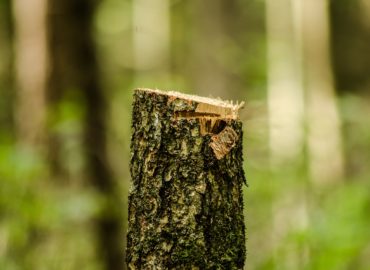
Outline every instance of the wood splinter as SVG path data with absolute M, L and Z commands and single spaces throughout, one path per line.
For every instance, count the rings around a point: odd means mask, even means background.
M 212 148 L 215 155 L 218 160 L 222 159 L 225 155 L 227 155 L 230 151 L 235 145 L 238 139 L 238 135 L 231 127 L 227 127 L 224 129 L 218 134 L 211 137 L 210 147 Z

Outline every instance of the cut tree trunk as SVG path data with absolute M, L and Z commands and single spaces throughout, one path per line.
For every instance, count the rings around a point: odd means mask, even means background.
M 163 92 L 158 90 L 136 89 L 134 95 L 132 125 L 133 131 L 131 145 L 131 173 L 133 184 L 129 199 L 129 226 L 127 240 L 127 264 L 129 269 L 243 269 L 246 251 L 245 246 L 245 227 L 244 223 L 242 187 L 245 182 L 242 152 L 242 124 L 238 119 L 238 112 L 242 105 L 211 99 L 171 92 Z

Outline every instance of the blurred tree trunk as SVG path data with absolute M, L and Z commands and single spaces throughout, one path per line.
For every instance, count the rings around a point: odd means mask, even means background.
M 65 89 L 75 89 L 81 98 L 81 106 L 85 107 L 84 129 L 83 133 L 84 141 L 84 151 L 88 180 L 102 197 L 104 202 L 102 213 L 94 220 L 97 238 L 97 254 L 101 257 L 106 270 L 124 269 L 124 265 L 121 222 L 119 208 L 118 189 L 110 168 L 107 151 L 107 102 L 103 91 L 98 64 L 97 55 L 93 33 L 93 17 L 99 1 L 91 0 L 49 0 L 49 15 L 48 19 L 49 31 L 49 49 L 52 55 L 50 67 L 51 71 L 49 81 L 49 98 L 50 106 L 55 106 L 63 96 Z
M 367 0 L 360 0 L 360 5 L 362 13 L 363 18 L 362 18 L 369 29 L 370 27 L 370 2 Z
M 26 1 L 18 0 L 14 0 L 13 4 L 15 35 L 15 77 L 17 90 L 17 103 L 15 106 L 15 119 L 17 130 L 18 141 L 23 145 L 32 146 L 41 146 L 44 138 L 45 106 L 45 86 L 47 74 L 47 59 L 48 57 L 46 47 L 46 26 L 45 22 L 46 16 L 46 0 L 30 0 Z
M 310 169 L 314 181 L 325 182 L 340 179 L 343 173 L 343 157 L 341 141 L 340 122 L 334 91 L 329 50 L 329 26 L 327 10 L 327 2 L 318 0 L 311 1 L 269 0 L 267 4 L 267 20 L 269 55 L 269 91 L 270 147 L 273 159 L 282 160 L 294 160 L 302 153 L 303 137 L 303 110 L 304 100 L 303 87 L 306 92 L 309 133 L 308 134 L 308 142 Z
M 330 54 L 330 30 L 328 12 L 328 7 L 329 1 L 317 0 L 310 1 L 301 1 L 300 7 L 302 19 L 302 26 L 305 79 L 305 85 L 307 94 L 308 134 L 308 142 L 309 166 L 312 182 L 320 186 L 326 186 L 342 179 L 344 172 L 341 126 L 341 122 L 338 109 L 332 73 Z
M 266 0 L 266 7 L 268 58 L 268 94 L 267 98 L 269 114 L 269 143 L 271 166 L 285 171 L 287 167 L 294 168 L 301 168 L 304 160 L 303 148 L 304 144 L 304 88 L 302 64 L 302 36 L 299 12 L 299 1 L 291 0 Z M 277 268 L 287 269 L 296 269 L 307 263 L 307 245 L 298 245 L 294 242 L 284 242 L 290 231 L 298 231 L 306 229 L 308 225 L 307 201 L 302 187 L 305 187 L 305 181 L 301 178 L 294 183 L 290 182 L 282 191 L 284 195 L 276 198 L 272 206 L 272 214 L 273 224 L 271 234 L 272 249 L 277 253 L 274 263 Z
M 268 98 L 269 120 L 269 130 L 270 150 L 272 162 L 275 165 L 289 164 L 290 162 L 299 160 L 303 157 L 304 134 L 303 130 L 304 94 L 302 74 L 301 32 L 299 28 L 300 24 L 296 17 L 295 6 L 292 4 L 298 1 L 284 0 L 266 0 L 267 33 L 268 57 Z
M 12 135 L 13 131 L 14 131 L 13 110 L 14 91 L 12 91 L 13 87 L 13 78 L 12 74 L 13 64 L 13 52 L 12 48 L 13 34 L 12 19 L 11 2 L 10 0 L 5 0 L 0 2 L 0 71 L 0 126 L 2 130 L 2 136 L 5 132 Z
M 370 88 L 370 57 L 363 57 L 368 54 L 370 47 L 370 1 L 366 0 L 356 0 L 352 1 L 340 0 L 330 2 L 331 25 L 332 39 L 331 45 L 334 69 L 336 77 L 336 83 L 338 91 L 354 93 L 367 93 Z
M 187 59 L 192 61 L 188 63 L 190 76 L 193 81 L 193 88 L 203 95 L 216 97 L 227 95 L 227 99 L 231 97 L 232 89 L 228 75 L 228 71 L 224 64 L 225 44 L 227 40 L 227 21 L 224 6 L 225 0 L 206 0 L 200 1 L 189 2 L 191 12 L 189 20 L 189 24 L 194 37 L 189 40 L 193 41 L 189 44 L 191 56 Z
M 133 35 L 134 59 L 134 67 L 136 71 L 134 84 L 140 84 L 145 83 L 146 79 L 156 77 L 156 80 L 166 82 L 169 78 L 170 41 L 170 4 L 168 0 L 133 0 L 133 21 L 134 31 Z

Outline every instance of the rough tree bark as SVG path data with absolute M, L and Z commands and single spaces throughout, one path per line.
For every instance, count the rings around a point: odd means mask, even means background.
M 134 94 L 132 125 L 133 131 L 131 145 L 131 173 L 133 184 L 129 198 L 129 226 L 127 244 L 127 263 L 129 269 L 243 269 L 245 257 L 245 230 L 243 210 L 242 186 L 245 182 L 242 152 L 242 124 L 238 119 L 238 112 L 242 105 L 172 92 L 162 92 L 157 90 L 137 89 Z

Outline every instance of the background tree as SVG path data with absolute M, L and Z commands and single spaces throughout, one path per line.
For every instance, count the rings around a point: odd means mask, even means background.
M 283 171 L 289 167 L 294 175 L 299 171 L 305 160 L 303 153 L 305 142 L 304 126 L 305 94 L 303 71 L 302 26 L 300 10 L 301 1 L 279 0 L 281 1 L 267 0 L 266 4 L 267 50 L 267 72 L 268 76 L 267 93 L 268 116 L 269 122 L 269 141 L 270 163 L 273 169 Z M 275 199 L 271 206 L 273 225 L 270 234 L 273 249 L 277 249 L 289 232 L 296 230 L 304 230 L 308 227 L 307 200 L 303 190 L 305 186 L 305 179 L 297 179 L 297 181 L 291 182 L 288 187 L 281 191 L 283 195 Z M 288 269 L 299 268 L 307 259 L 307 246 L 300 247 L 296 242 L 285 243 L 276 259 L 283 258 L 281 264 L 283 268 Z
M 333 78 L 332 74 L 330 52 L 330 33 L 328 1 L 313 1 L 302 3 L 301 7 L 304 51 L 305 84 L 307 91 L 308 142 L 309 162 L 310 172 L 312 176 L 312 180 L 319 185 L 323 185 L 340 181 L 344 174 L 342 145 L 341 122 L 337 105 Z M 330 138 L 329 142 L 326 138 Z
M 15 35 L 15 73 L 17 89 L 17 102 L 15 114 L 17 133 L 20 143 L 30 147 L 36 145 L 40 146 L 45 136 L 44 131 L 44 126 L 46 114 L 45 107 L 45 90 L 47 71 L 47 59 L 48 57 L 46 47 L 46 1 L 28 1 L 26 2 L 14 0 L 13 4 Z M 35 65 L 31 69 L 30 65 Z
M 145 0 L 61 1 L 49 0 L 45 6 L 42 1 L 0 0 L 0 269 L 102 269 L 112 267 L 123 268 L 125 239 L 124 233 L 127 223 L 127 194 L 131 185 L 129 173 L 129 150 L 132 89 L 142 86 L 163 89 L 171 89 L 229 99 L 246 101 L 246 108 L 240 114 L 244 124 L 245 160 L 244 167 L 250 188 L 245 190 L 248 260 L 247 269 L 303 268 L 310 269 L 369 269 L 369 220 L 370 188 L 368 179 L 370 154 L 369 57 L 369 31 L 368 0 L 309 1 L 220 0 L 204 2 L 156 0 L 147 5 Z
M 97 240 L 97 254 L 102 257 L 106 269 L 123 269 L 123 260 L 122 256 L 123 250 L 121 221 L 116 190 L 116 183 L 110 168 L 107 153 L 107 106 L 101 78 L 93 32 L 93 18 L 99 2 L 86 0 L 74 1 L 65 1 L 49 0 L 49 48 L 53 57 L 50 65 L 51 73 L 49 80 L 49 105 L 55 108 L 68 91 L 74 91 L 73 96 L 80 98 L 76 101 L 84 106 L 82 142 L 87 180 L 103 199 L 102 211 L 94 222 Z M 62 157 L 58 157 L 58 162 L 62 162 Z M 50 146 L 53 152 L 55 143 Z
M 3 59 L 0 62 L 0 107 L 2 108 L 0 111 L 0 126 L 6 129 L 11 133 L 13 129 L 12 102 L 11 102 L 14 94 L 10 90 L 12 83 L 13 76 L 11 70 L 12 70 L 13 62 L 12 38 L 13 34 L 12 18 L 11 9 L 11 1 L 3 1 L 0 3 L 1 7 L 0 9 L 1 11 L 0 18 L 1 22 L 0 39 L 0 59 Z
M 137 72 L 136 74 L 141 77 L 136 78 L 135 83 L 142 84 L 151 76 L 157 76 L 159 80 L 164 81 L 169 80 L 169 55 L 171 47 L 170 40 L 170 2 L 167 0 L 157 0 L 153 1 L 144 0 L 140 1 L 133 1 L 132 5 L 132 13 L 134 29 L 133 34 L 133 48 L 134 46 L 133 57 L 134 67 Z M 145 20 L 141 19 L 144 17 L 146 18 Z

